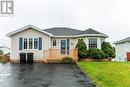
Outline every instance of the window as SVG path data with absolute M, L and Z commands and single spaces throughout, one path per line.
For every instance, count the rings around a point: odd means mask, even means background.
M 51 40 L 53 41 L 52 44 L 54 46 L 56 46 L 56 39 Z
M 40 49 L 41 51 L 42 47 L 42 40 L 41 39 L 43 38 L 23 38 L 23 41 L 22 38 L 20 38 L 19 41 L 19 48 L 20 50 L 25 49 Z
M 97 38 L 89 38 L 89 49 L 97 48 Z
M 104 38 L 101 38 L 101 43 L 102 45 L 105 40 Z
M 61 54 L 66 54 L 67 43 L 66 40 L 61 40 L 60 44 L 61 46 Z
M 29 49 L 33 49 L 33 39 L 31 38 L 29 38 Z
M 38 39 L 36 38 L 34 38 L 34 49 L 38 49 Z
M 24 38 L 24 49 L 25 49 L 29 48 L 27 47 L 28 41 L 28 39 L 26 38 Z

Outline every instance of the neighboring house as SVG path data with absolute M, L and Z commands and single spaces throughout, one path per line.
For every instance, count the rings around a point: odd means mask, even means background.
M 130 37 L 123 39 L 118 41 L 113 44 L 115 44 L 116 58 L 113 60 L 118 61 L 130 61 Z
M 0 46 L 0 50 L 2 50 L 4 55 L 5 54 L 6 54 L 10 52 L 10 48 L 9 48 L 5 46 Z
M 60 27 L 56 27 L 48 29 L 45 29 L 43 30 L 31 25 L 27 25 L 29 26 L 26 26 L 10 33 L 6 35 L 10 37 L 11 37 L 11 51 L 10 58 L 12 62 L 19 62 L 20 59 L 19 54 L 19 53 L 26 52 L 33 52 L 34 54 L 34 62 L 43 62 L 43 60 L 48 60 L 46 61 L 55 60 L 62 60 L 62 58 L 68 56 L 72 58 L 76 61 L 77 60 L 78 60 L 77 54 L 77 50 L 75 47 L 78 41 L 78 39 L 83 39 L 86 44 L 88 49 L 95 48 L 101 48 L 101 44 L 108 36 L 104 34 L 99 32 L 92 29 L 88 29 L 84 31 L 72 29 L 70 28 Z

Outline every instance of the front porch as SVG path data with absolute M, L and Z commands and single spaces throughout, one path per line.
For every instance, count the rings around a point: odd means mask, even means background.
M 69 49 L 69 53 L 67 54 L 68 53 L 62 54 L 61 55 L 61 50 L 59 49 L 52 49 L 51 47 L 51 49 L 43 51 L 44 52 L 44 56 L 45 60 L 47 60 L 49 62 L 59 61 L 59 63 L 62 59 L 62 58 L 66 57 L 70 57 L 75 61 L 76 61 L 78 60 L 78 56 L 77 49 Z

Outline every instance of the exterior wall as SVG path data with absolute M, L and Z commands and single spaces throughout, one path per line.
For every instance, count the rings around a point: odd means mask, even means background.
M 16 61 L 20 59 L 19 54 L 19 53 L 23 52 L 27 52 L 25 53 L 29 52 L 33 52 L 34 54 L 34 60 L 42 60 L 43 59 L 43 55 L 44 55 L 43 51 L 44 50 L 48 50 L 50 48 L 49 44 L 50 46 L 49 41 L 50 43 L 50 37 L 47 35 L 37 31 L 33 29 L 28 29 L 24 31 L 23 31 L 12 36 L 11 37 L 11 50 L 10 59 Z M 19 39 L 20 37 L 27 38 L 37 38 L 42 37 L 43 41 L 42 39 L 43 43 L 43 47 L 42 45 L 43 49 L 43 50 L 23 50 L 25 49 L 21 50 L 19 50 Z
M 115 45 L 116 54 L 116 58 L 112 60 L 115 61 L 126 61 L 127 59 L 127 54 L 125 53 L 130 52 L 130 43 L 127 42 L 125 43 Z
M 104 40 L 105 42 L 105 38 L 101 37 L 93 37 L 96 38 L 97 38 L 97 48 L 100 49 L 101 49 L 101 45 Z M 82 37 L 82 38 L 86 44 L 87 45 L 87 49 L 89 49 L 89 38 L 93 38 L 92 37 Z M 79 38 L 80 39 L 79 37 L 77 40 L 77 42 Z
M 66 56 L 73 58 L 74 60 L 78 60 L 77 53 L 76 54 L 77 51 L 75 47 L 76 47 L 76 43 L 77 39 L 75 38 L 55 38 L 56 40 L 56 46 L 54 46 L 53 47 L 52 42 L 53 44 L 52 39 L 54 39 L 53 37 L 51 40 L 51 49 L 47 50 L 44 51 L 46 55 L 46 58 L 49 60 L 60 60 L 64 57 L 68 57 Z M 61 54 L 60 51 L 60 41 L 63 40 L 65 39 L 69 39 L 70 41 L 69 47 L 70 45 L 69 55 L 65 54 Z
M 12 36 L 11 37 L 11 52 L 10 57 L 11 61 L 15 63 L 19 63 L 20 57 L 19 58 L 19 53 L 25 52 L 24 53 L 30 52 L 34 53 L 34 62 L 42 62 L 44 60 L 60 60 L 64 57 L 68 56 L 72 58 L 74 59 L 72 60 L 78 60 L 77 53 L 77 49 L 75 48 L 79 38 L 70 38 L 72 37 L 64 38 L 60 38 L 60 37 L 58 38 L 57 36 L 56 41 L 57 39 L 56 44 L 56 46 L 52 46 L 52 40 L 54 37 L 51 38 L 51 37 L 45 34 L 40 32 L 33 29 L 29 29 L 25 30 Z M 42 49 L 44 50 L 29 50 L 31 49 L 26 50 L 22 49 L 24 50 L 19 50 L 19 39 L 20 37 L 25 38 L 37 38 L 42 37 Z M 61 39 L 68 39 L 70 40 L 70 44 L 69 55 L 65 54 L 61 54 L 60 51 L 60 43 Z M 97 39 L 97 48 L 99 48 L 100 50 L 101 46 L 102 38 L 100 37 L 96 37 Z M 88 49 L 88 41 L 89 37 L 80 37 L 83 38 L 83 39 L 86 44 Z M 104 38 L 103 38 L 104 40 L 106 39 Z
M 78 59 L 77 53 L 77 49 L 70 49 L 70 51 L 69 55 L 65 54 L 61 54 L 59 49 L 48 49 L 50 50 L 45 50 L 44 52 L 48 61 L 61 61 L 63 57 L 69 57 L 73 58 L 73 60 L 77 61 Z
M 52 44 L 52 42 L 53 44 L 52 39 L 55 39 L 53 38 L 52 37 L 50 44 L 51 42 L 51 45 L 50 45 L 52 49 L 60 49 L 60 40 L 65 39 L 69 39 L 70 40 L 70 44 L 68 45 L 70 45 L 70 49 L 75 49 L 77 42 L 77 38 L 54 38 L 56 39 L 56 46 L 52 46 Z

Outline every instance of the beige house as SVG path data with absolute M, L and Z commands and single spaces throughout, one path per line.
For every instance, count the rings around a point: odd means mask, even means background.
M 108 36 L 104 34 L 99 32 L 92 29 L 88 29 L 84 31 L 69 28 L 61 27 L 56 27 L 48 29 L 45 29 L 43 30 L 31 25 L 29 25 L 12 32 L 11 32 L 6 35 L 9 37 L 11 37 L 11 49 L 10 58 L 11 62 L 18 63 L 20 62 L 20 58 L 19 54 L 22 53 L 26 53 L 31 52 L 34 54 L 34 58 L 33 61 L 36 62 L 53 61 L 59 61 L 63 59 L 61 58 L 68 56 L 72 58 L 76 61 L 77 59 L 78 61 L 77 51 L 75 47 L 78 41 L 78 39 L 83 39 L 86 44 L 88 49 L 95 48 L 101 48 L 101 44 Z

